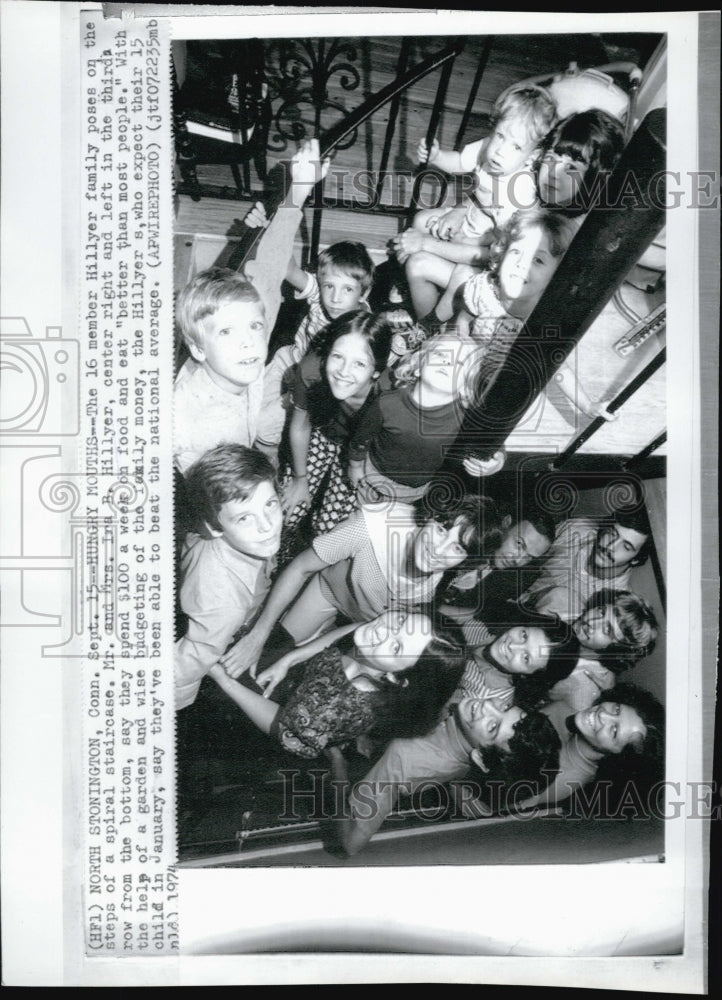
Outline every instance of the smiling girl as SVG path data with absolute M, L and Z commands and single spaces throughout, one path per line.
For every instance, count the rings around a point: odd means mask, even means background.
M 479 696 L 500 696 L 512 693 L 517 704 L 529 704 L 529 698 L 519 698 L 519 692 L 524 691 L 525 685 L 521 681 L 547 671 L 555 662 L 558 653 L 564 649 L 569 629 L 557 619 L 538 616 L 536 624 L 520 624 L 507 628 L 486 644 L 473 650 L 473 660 L 468 663 L 464 678 L 464 692 Z
M 460 333 L 467 333 L 486 347 L 486 361 L 482 375 L 488 388 L 501 367 L 513 343 L 542 296 L 577 231 L 575 222 L 564 213 L 549 209 L 536 208 L 517 212 L 503 230 L 491 250 L 489 267 L 469 279 L 458 291 L 463 303 L 453 322 Z M 573 404 L 587 416 L 614 419 L 602 402 L 591 399 L 569 364 L 565 360 L 555 376 L 555 382 Z
M 468 330 L 473 339 L 485 347 L 492 358 L 491 367 L 501 364 L 514 340 L 541 297 L 574 235 L 574 227 L 564 216 L 546 209 L 519 210 L 502 229 L 491 249 L 488 269 L 471 276 L 459 293 L 463 301 L 463 307 L 457 314 L 453 323 L 463 331 Z
M 293 394 L 293 412 L 289 433 L 293 472 L 284 487 L 283 504 L 286 515 L 286 529 L 282 550 L 282 562 L 298 550 L 298 526 L 317 498 L 321 502 L 314 507 L 312 520 L 315 533 L 327 532 L 346 517 L 355 508 L 355 493 L 345 479 L 345 446 L 364 410 L 378 392 L 378 379 L 388 362 L 392 332 L 387 323 L 380 317 L 358 310 L 335 319 L 328 325 L 319 342 L 301 361 Z
M 449 502 L 444 510 L 387 501 L 364 505 L 328 533 L 316 536 L 308 549 L 298 555 L 279 575 L 252 630 L 221 658 L 221 664 L 232 678 L 250 669 L 252 676 L 264 647 L 282 614 L 282 626 L 297 646 L 334 627 L 339 613 L 346 622 L 370 621 L 388 608 L 411 610 L 430 604 L 445 572 L 466 562 L 477 563 L 497 547 L 502 533 L 500 511 L 492 499 L 470 495 Z
M 257 678 L 264 694 L 252 691 L 228 676 L 218 664 L 210 672 L 219 685 L 261 730 L 276 737 L 285 750 L 305 758 L 317 757 L 326 747 L 340 744 L 372 731 L 384 738 L 421 735 L 432 728 L 464 669 L 461 649 L 434 633 L 428 616 L 389 610 L 368 623 L 337 629 L 286 655 Z M 302 680 L 282 708 L 269 697 L 294 665 L 306 662 Z

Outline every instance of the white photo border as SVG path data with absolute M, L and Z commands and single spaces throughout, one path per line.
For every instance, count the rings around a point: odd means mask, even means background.
M 3 950 L 7 985 L 138 985 L 279 983 L 436 982 L 579 986 L 697 993 L 704 992 L 707 822 L 669 822 L 665 865 L 550 866 L 523 868 L 424 869 L 424 885 L 411 870 L 371 869 L 182 871 L 181 882 L 182 922 L 202 913 L 204 925 L 187 945 L 198 953 L 165 959 L 88 959 L 84 956 L 76 855 L 78 811 L 77 690 L 76 668 L 28 655 L 3 631 Z M 32 329 L 76 325 L 75 185 L 78 125 L 72 99 L 78 92 L 76 47 L 79 11 L 99 5 L 16 3 L 3 6 L 3 316 L 24 312 Z M 669 393 L 668 508 L 688 526 L 685 540 L 669 552 L 669 606 L 684 610 L 668 622 L 668 684 L 674 662 L 689 663 L 689 691 L 668 725 L 668 777 L 679 782 L 708 780 L 701 761 L 712 731 L 709 716 L 701 720 L 701 694 L 710 690 L 702 653 L 702 608 L 697 598 L 702 571 L 700 421 L 700 354 L 679 331 L 698 330 L 700 273 L 694 212 L 669 212 L 669 370 L 677 381 Z M 619 906 L 630 923 L 658 914 L 660 934 L 680 935 L 682 952 L 645 957 L 539 957 L 481 956 L 350 954 L 228 954 L 236 942 L 266 926 L 291 925 L 318 920 L 354 921 L 382 938 L 399 927 L 416 926 L 420 935 L 458 935 L 469 925 L 483 934 L 484 900 L 496 901 L 491 917 L 495 925 L 520 918 L 497 907 L 506 896 L 516 903 L 523 891 L 538 905 L 525 907 L 526 918 L 583 936 L 585 930 L 568 905 L 583 883 L 582 897 L 599 899 L 612 915 Z M 669 34 L 668 168 L 686 175 L 706 166 L 697 160 L 697 90 L 698 14 L 564 15 L 564 31 L 660 31 Z M 252 33 L 272 37 L 368 34 L 368 13 L 286 12 L 268 15 L 254 8 Z M 173 5 L 138 5 L 139 14 L 170 15 L 173 38 L 214 38 L 241 31 L 250 9 L 174 16 Z M 414 13 L 413 34 L 441 34 L 518 31 L 519 14 Z M 379 34 L 404 35 L 409 12 L 378 15 Z M 439 924 L 427 910 L 443 893 L 464 904 Z M 551 31 L 549 15 L 524 13 L 525 34 Z M 22 49 L 29 37 L 36 51 L 31 73 Z M 481 881 L 479 898 L 468 896 L 471 879 Z M 43 275 L 41 296 L 31 274 Z

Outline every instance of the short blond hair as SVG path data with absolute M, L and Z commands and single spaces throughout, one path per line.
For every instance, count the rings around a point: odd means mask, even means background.
M 527 85 L 512 88 L 502 93 L 495 103 L 492 114 L 492 125 L 496 126 L 499 122 L 511 118 L 519 118 L 527 129 L 531 140 L 538 146 L 555 125 L 557 121 L 557 109 L 555 100 L 545 88 L 535 85 Z
M 204 349 L 204 338 L 203 319 L 215 313 L 221 306 L 231 302 L 241 302 L 258 303 L 263 310 L 263 303 L 255 287 L 240 273 L 227 268 L 214 267 L 198 273 L 181 291 L 177 297 L 175 313 L 177 326 L 181 337 L 189 349 L 195 348 Z

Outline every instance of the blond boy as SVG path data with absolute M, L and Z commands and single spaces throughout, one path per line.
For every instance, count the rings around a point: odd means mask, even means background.
M 292 182 L 285 202 L 262 237 L 255 260 L 247 268 L 252 284 L 245 275 L 217 267 L 196 275 L 180 293 L 176 307 L 177 325 L 190 355 L 177 376 L 174 388 L 174 460 L 183 475 L 204 452 L 220 443 L 255 444 L 273 456 L 282 431 L 278 414 L 264 406 L 265 370 L 269 336 L 280 302 L 280 287 L 292 253 L 293 239 L 301 217 L 301 207 L 327 166 L 319 164 L 317 141 L 305 144 L 291 162 Z

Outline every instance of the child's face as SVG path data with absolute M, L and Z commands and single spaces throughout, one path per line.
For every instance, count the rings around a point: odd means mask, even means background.
M 551 150 L 544 155 L 539 168 L 538 179 L 538 187 L 541 200 L 546 206 L 561 208 L 573 204 L 580 189 L 589 164 L 582 160 L 575 160 L 566 154 L 562 156 Z
M 548 235 L 538 226 L 529 229 L 517 240 L 508 246 L 498 271 L 498 284 L 503 299 L 515 304 L 517 312 L 528 313 L 538 301 L 557 267 L 560 259 L 552 254 Z
M 466 365 L 468 360 L 478 347 L 473 341 L 441 336 L 437 338 L 427 351 L 421 363 L 419 375 L 419 382 L 423 388 L 433 392 L 437 401 L 444 397 L 450 400 L 459 397 Z
M 231 548 L 255 559 L 264 560 L 274 556 L 279 549 L 282 523 L 282 513 L 279 500 L 272 483 L 265 481 L 258 484 L 254 491 L 244 500 L 232 500 L 223 504 L 218 514 L 218 521 L 222 529 L 210 532 L 217 537 L 222 536 Z
M 528 128 L 521 120 L 514 118 L 506 118 L 499 122 L 489 137 L 486 149 L 484 168 L 489 174 L 501 176 L 512 174 L 523 166 L 537 147 L 537 143 L 530 135 Z
M 321 270 L 318 276 L 321 303 L 326 314 L 330 319 L 334 319 L 350 311 L 357 309 L 363 297 L 363 289 L 359 280 L 333 266 L 329 265 Z
M 395 673 L 412 667 L 418 660 L 431 639 L 431 622 L 425 614 L 410 614 L 390 609 L 371 622 L 359 626 L 354 633 L 354 645 L 357 653 L 364 662 L 374 668 L 387 673 Z
M 413 552 L 414 562 L 418 571 L 424 574 L 443 572 L 460 564 L 467 558 L 468 553 L 461 540 L 464 533 L 465 524 L 459 519 L 452 527 L 447 528 L 437 521 L 432 520 L 419 528 L 414 541 Z
M 202 320 L 204 335 L 202 347 L 191 346 L 191 355 L 205 366 L 210 378 L 225 391 L 236 394 L 258 379 L 263 370 L 267 354 L 267 325 L 263 308 L 260 302 L 243 302 L 233 301 L 221 305 L 217 311 Z
M 331 348 L 326 364 L 326 373 L 329 386 L 334 397 L 341 402 L 356 397 L 366 397 L 376 376 L 374 359 L 365 337 L 358 333 L 349 333 L 338 338 Z

